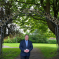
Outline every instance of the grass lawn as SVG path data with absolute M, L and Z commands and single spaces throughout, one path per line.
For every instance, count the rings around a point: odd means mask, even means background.
M 18 48 L 4 48 L 2 49 L 3 51 L 3 59 L 15 59 L 20 53 L 20 49 Z
M 47 57 L 45 58 L 48 59 L 48 58 L 56 56 L 57 46 L 56 44 L 47 44 L 37 43 L 33 43 L 33 47 L 35 48 L 39 48 L 43 54 L 45 56 L 43 57 Z M 7 57 L 10 57 L 12 59 L 20 54 L 20 49 L 18 48 L 3 48 L 4 56 L 5 56 L 4 59 Z M 19 47 L 20 43 L 3 43 L 3 45 L 13 47 Z M 12 57 L 12 55 L 13 55 L 13 56 Z
M 57 51 L 56 53 L 57 49 L 57 45 L 55 44 L 33 44 L 35 48 L 36 47 L 39 48 L 43 54 L 45 58 L 46 59 L 54 57 L 57 55 Z

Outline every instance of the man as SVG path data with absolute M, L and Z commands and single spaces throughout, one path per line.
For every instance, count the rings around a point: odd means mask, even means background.
M 33 48 L 32 42 L 28 40 L 29 38 L 29 36 L 27 35 L 25 35 L 25 40 L 23 40 L 20 42 L 20 46 L 19 47 L 21 51 L 20 55 L 21 59 L 29 59 L 30 56 L 30 52 Z

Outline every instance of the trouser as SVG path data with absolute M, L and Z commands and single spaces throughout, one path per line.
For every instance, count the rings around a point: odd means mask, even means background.
M 21 59 L 29 59 L 29 56 L 21 56 Z

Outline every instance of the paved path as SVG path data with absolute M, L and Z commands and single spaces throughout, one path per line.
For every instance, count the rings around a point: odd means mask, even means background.
M 14 47 L 4 46 L 1 48 L 20 48 L 18 47 Z

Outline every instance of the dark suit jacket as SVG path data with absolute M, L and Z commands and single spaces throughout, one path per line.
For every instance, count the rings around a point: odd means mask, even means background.
M 23 56 L 30 56 L 30 52 L 33 48 L 32 42 L 28 40 L 28 46 L 26 47 L 25 39 L 24 41 L 23 39 L 20 43 L 20 46 L 19 47 L 21 51 L 20 55 Z M 29 52 L 27 53 L 24 52 L 25 49 L 29 49 Z

